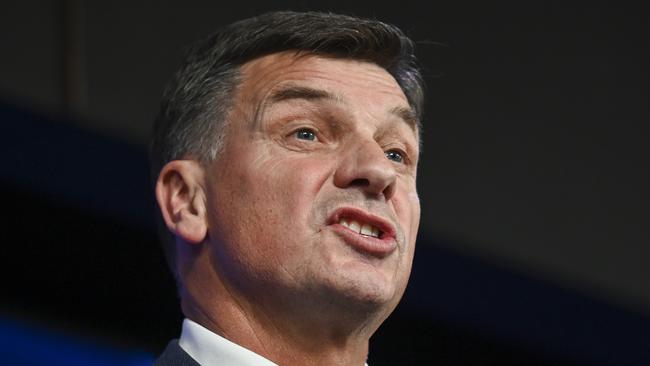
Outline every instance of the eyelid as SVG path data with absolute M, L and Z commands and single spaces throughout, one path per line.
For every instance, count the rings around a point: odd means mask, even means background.
M 390 148 L 385 151 L 386 155 L 387 154 L 391 152 L 395 152 L 400 154 L 402 158 L 402 161 L 398 161 L 390 160 L 393 161 L 399 164 L 406 165 L 410 165 L 411 162 L 408 154 L 404 149 L 398 148 Z
M 323 133 L 314 123 L 308 120 L 303 120 L 301 119 L 287 123 L 284 127 L 285 131 L 283 134 L 285 138 L 294 139 L 298 141 L 298 143 L 310 143 L 319 142 L 321 143 L 326 141 L 325 135 Z M 297 133 L 302 130 L 306 130 L 311 131 L 314 135 L 314 139 L 312 140 L 301 139 L 297 138 Z

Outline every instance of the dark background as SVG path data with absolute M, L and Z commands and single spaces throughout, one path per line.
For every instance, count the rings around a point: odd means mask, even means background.
M 84 2 L 83 1 L 6 1 L 0 14 L 0 132 L 2 212 L 1 240 L 0 355 L 17 364 L 145 364 L 179 333 L 181 320 L 174 288 L 157 241 L 146 155 L 147 136 L 163 86 L 181 59 L 185 45 L 221 25 L 268 10 L 326 10 L 382 19 L 403 28 L 416 42 L 428 85 L 423 149 L 419 186 L 423 213 L 414 270 L 404 301 L 372 340 L 369 364 L 511 365 L 650 365 L 650 255 L 649 72 L 648 16 L 644 9 L 597 1 L 581 6 L 553 2 L 513 4 L 332 2 L 316 6 L 304 1 L 233 3 L 205 1 Z

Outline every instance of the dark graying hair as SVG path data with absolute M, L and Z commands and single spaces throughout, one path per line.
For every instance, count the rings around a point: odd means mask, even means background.
M 184 158 L 190 158 L 205 162 L 215 159 L 223 143 L 227 116 L 233 103 L 233 95 L 240 81 L 239 67 L 248 61 L 274 53 L 293 50 L 308 53 L 373 62 L 386 70 L 395 78 L 418 117 L 422 115 L 423 83 L 415 59 L 413 42 L 396 27 L 379 21 L 329 13 L 280 11 L 269 13 L 232 23 L 193 45 L 184 62 L 165 89 L 159 112 L 154 124 L 151 146 L 152 177 L 156 178 L 163 165 L 172 160 Z M 175 273 L 175 251 L 173 240 L 167 232 L 163 238 L 165 252 L 170 265 Z

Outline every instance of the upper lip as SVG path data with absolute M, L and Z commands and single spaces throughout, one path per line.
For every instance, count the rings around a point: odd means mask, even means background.
M 344 218 L 357 221 L 363 223 L 369 224 L 377 228 L 382 232 L 381 239 L 395 238 L 396 234 L 396 230 L 395 225 L 388 220 L 359 208 L 351 207 L 340 207 L 333 212 L 330 216 L 327 223 L 330 225 L 339 223 L 340 219 Z

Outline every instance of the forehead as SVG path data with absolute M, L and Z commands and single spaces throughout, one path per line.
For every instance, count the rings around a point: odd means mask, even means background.
M 242 82 L 239 87 L 239 101 L 244 103 L 261 105 L 268 98 L 280 89 L 290 86 L 307 86 L 326 93 L 338 102 L 345 104 L 361 104 L 369 109 L 383 107 L 397 114 L 415 127 L 415 116 L 402 90 L 393 77 L 383 68 L 373 63 L 359 60 L 336 58 L 319 55 L 289 51 L 267 55 L 250 61 L 241 66 Z

